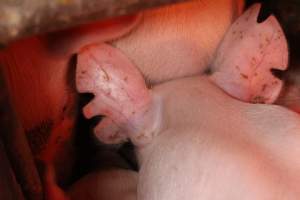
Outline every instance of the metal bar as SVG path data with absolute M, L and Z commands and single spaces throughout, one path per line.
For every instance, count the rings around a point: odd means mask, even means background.
M 1 162 L 0 169 L 0 199 L 11 200 L 24 200 L 24 197 L 20 186 L 17 182 L 15 178 L 15 176 L 8 159 L 2 142 L 0 138 L 0 164 Z
M 145 9 L 172 3 L 180 2 L 185 0 L 0 0 L 0 44 L 4 45 L 10 41 L 24 36 L 58 30 L 89 22 L 94 20 L 98 20 L 128 14 Z
M 30 199 L 39 200 L 43 198 L 42 185 L 28 144 L 25 134 L 12 105 L 10 101 L 9 94 L 6 88 L 5 80 L 1 72 L 1 65 L 0 67 L 0 126 L 1 128 L 0 137 L 4 144 L 4 146 L 13 170 L 16 176 L 16 180 L 22 187 L 26 199 Z

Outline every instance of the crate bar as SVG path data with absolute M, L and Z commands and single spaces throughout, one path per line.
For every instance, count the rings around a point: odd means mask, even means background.
M 0 199 L 11 200 L 24 200 L 24 197 L 20 186 L 17 182 L 15 178 L 15 176 L 10 164 L 5 150 L 2 142 L 0 137 L 0 164 L 1 162 L 0 169 Z
M 25 134 L 21 125 L 18 119 L 15 111 L 10 101 L 9 94 L 6 88 L 5 80 L 1 72 L 1 65 L 0 67 L 0 125 L 1 129 L 0 134 L 0 142 L 2 142 L 6 153 L 12 168 L 12 170 L 15 175 L 17 183 L 21 185 L 25 198 L 30 200 L 31 199 L 38 200 L 43 199 L 42 186 L 31 151 L 26 138 Z M 0 170 L 5 170 L 2 165 L 3 164 L 1 161 L 0 166 L 1 166 Z M 11 188 L 12 191 L 15 188 Z M 20 200 L 17 197 L 16 200 Z M 5 155 L 0 155 L 2 157 Z M 1 193 L 1 187 L 0 190 Z

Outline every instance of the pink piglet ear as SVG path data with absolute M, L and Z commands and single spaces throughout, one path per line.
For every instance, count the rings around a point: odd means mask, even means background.
M 93 93 L 96 97 L 84 107 L 83 112 L 86 118 L 91 118 L 100 115 L 105 116 L 95 128 L 95 134 L 98 139 L 107 144 L 114 144 L 122 142 L 130 138 L 135 145 L 141 145 L 152 139 L 152 135 L 145 130 L 148 130 L 147 126 L 152 124 L 147 117 L 151 112 L 152 98 L 151 93 L 146 86 L 143 76 L 131 61 L 119 50 L 107 44 L 101 43 L 87 46 L 81 49 L 78 55 L 78 59 L 76 73 L 76 80 L 77 90 L 82 93 Z
M 212 64 L 212 73 L 211 77 L 214 82 L 232 96 L 241 100 L 254 103 L 273 103 L 278 96 L 283 86 L 283 82 L 274 76 L 271 71 L 272 69 L 285 70 L 288 65 L 288 51 L 287 42 L 282 29 L 279 23 L 273 15 L 269 17 L 262 23 L 258 23 L 257 19 L 261 6 L 260 4 L 255 4 L 244 13 L 230 28 L 226 34 L 217 51 L 215 58 Z

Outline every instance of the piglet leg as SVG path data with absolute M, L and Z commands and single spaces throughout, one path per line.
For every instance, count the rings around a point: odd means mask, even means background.
M 150 91 L 147 87 L 142 76 L 136 67 L 131 63 L 129 59 L 118 50 L 106 44 L 98 44 L 85 47 L 78 54 L 76 78 L 78 91 L 82 93 L 92 93 L 96 96 L 89 104 L 85 106 L 83 111 L 85 116 L 89 118 L 99 115 L 105 116 L 95 129 L 95 134 L 102 142 L 109 143 L 118 143 L 129 138 L 137 145 L 142 144 L 150 140 L 152 136 L 153 120 L 154 113 L 152 107 L 152 95 Z
M 284 70 L 287 68 L 288 60 L 288 51 L 286 39 L 282 30 L 278 22 L 274 16 L 270 16 L 268 19 L 261 23 L 257 23 L 257 19 L 261 6 L 257 3 L 244 13 L 231 27 L 225 36 L 218 50 L 217 51 L 215 59 L 212 65 L 212 77 L 213 81 L 232 96 L 247 102 L 258 103 L 273 103 L 278 96 L 282 88 L 283 82 L 274 76 L 271 71 L 273 69 L 280 70 Z

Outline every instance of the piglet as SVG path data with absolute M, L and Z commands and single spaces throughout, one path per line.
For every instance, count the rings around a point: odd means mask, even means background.
M 139 160 L 140 168 L 137 187 L 137 199 L 143 200 L 224 199 L 298 199 L 300 195 L 300 163 L 298 159 L 300 152 L 300 119 L 299 115 L 283 107 L 263 103 L 272 103 L 277 97 L 284 83 L 271 74 L 272 67 L 283 71 L 287 67 L 288 55 L 285 37 L 276 19 L 272 16 L 260 24 L 256 22 L 261 5 L 255 4 L 235 22 L 227 33 L 215 56 L 211 69 L 213 74 L 180 78 L 157 85 L 149 89 L 139 71 L 129 59 L 121 51 L 106 44 L 91 45 L 84 48 L 79 52 L 76 76 L 78 92 L 94 93 L 95 97 L 84 109 L 85 117 L 90 118 L 100 114 L 105 116 L 95 129 L 95 133 L 100 140 L 107 143 L 117 143 L 129 139 L 134 143 Z
M 58 182 L 64 183 L 69 176 L 73 165 L 74 149 L 73 139 L 79 98 L 74 86 L 74 73 L 76 60 L 74 56 L 84 46 L 101 42 L 109 42 L 127 55 L 139 68 L 150 84 L 154 84 L 180 77 L 202 73 L 211 59 L 214 52 L 228 27 L 241 13 L 244 5 L 243 0 L 196 0 L 145 11 L 131 16 L 124 16 L 78 27 L 68 30 L 28 38 L 12 43 L 0 53 L 0 64 L 3 68 L 11 96 L 30 144 L 34 157 L 50 165 L 54 164 L 57 174 Z

